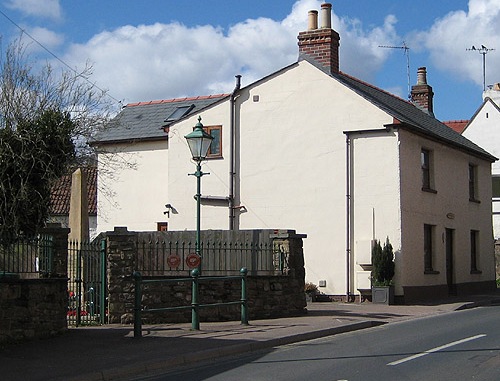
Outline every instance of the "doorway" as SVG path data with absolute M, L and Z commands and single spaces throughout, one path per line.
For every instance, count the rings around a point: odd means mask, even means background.
M 445 228 L 445 236 L 446 258 L 446 276 L 448 291 L 448 295 L 456 295 L 456 286 L 454 280 L 454 260 L 453 262 L 454 256 L 454 229 Z

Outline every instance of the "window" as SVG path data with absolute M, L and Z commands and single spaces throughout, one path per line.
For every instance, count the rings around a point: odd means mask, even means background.
M 479 231 L 474 230 L 470 230 L 470 250 L 471 258 L 470 256 L 471 261 L 470 270 L 471 274 L 479 274 L 482 272 L 478 270 L 478 262 L 479 240 Z
M 175 121 L 188 114 L 194 107 L 193 103 L 192 105 L 180 106 L 175 109 L 166 119 L 165 122 L 171 122 Z
M 424 272 L 427 274 L 433 274 L 440 273 L 433 270 L 434 243 L 435 241 L 434 239 L 435 225 L 424 224 Z
M 421 157 L 422 179 L 422 190 L 426 191 L 435 192 L 433 189 L 432 158 L 431 151 L 426 149 L 421 149 Z
M 492 179 L 492 197 L 495 198 L 500 198 L 500 176 L 493 176 Z
M 211 143 L 209 150 L 207 154 L 207 158 L 222 158 L 222 125 L 216 126 L 205 126 L 204 129 L 208 133 L 214 138 Z
M 168 222 L 157 222 L 157 231 L 168 231 Z
M 474 164 L 469 164 L 469 173 L 468 177 L 469 187 L 469 200 L 472 201 L 478 201 L 477 192 L 477 166 L 473 165 Z

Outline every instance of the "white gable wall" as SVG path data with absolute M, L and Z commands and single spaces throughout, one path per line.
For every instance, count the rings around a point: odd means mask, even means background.
M 499 142 L 500 130 L 500 113 L 497 107 L 493 104 L 491 100 L 487 100 L 476 114 L 474 118 L 462 134 L 464 136 L 478 145 L 496 157 L 500 157 L 500 146 Z M 500 238 L 500 199 L 493 199 L 493 226 L 495 238 Z M 500 162 L 497 161 L 492 164 L 492 175 L 500 176 Z
M 236 171 L 238 175 L 236 204 L 241 204 L 245 210 L 238 214 L 237 225 L 240 229 L 261 228 L 294 229 L 309 236 L 304 241 L 307 280 L 318 284 L 319 280 L 326 280 L 327 287 L 320 290 L 329 294 L 346 294 L 346 136 L 343 132 L 349 130 L 382 129 L 382 138 L 357 138 L 353 144 L 353 164 L 351 176 L 355 190 L 353 194 L 353 228 L 351 262 L 356 263 L 356 241 L 371 241 L 373 234 L 372 209 L 381 223 L 375 225 L 375 237 L 384 240 L 388 235 L 397 248 L 399 244 L 399 183 L 397 134 L 386 133 L 383 125 L 392 122 L 392 118 L 307 62 L 302 63 L 242 91 L 237 101 L 239 139 Z M 196 188 L 195 178 L 186 176 L 194 171 L 194 164 L 189 163 L 189 151 L 183 138 L 196 123 L 197 114 L 189 119 L 175 125 L 170 130 L 169 169 L 169 200 L 180 213 L 170 217 L 170 229 L 194 229 L 196 220 L 194 195 Z M 211 174 L 202 178 L 202 195 L 227 196 L 229 187 L 229 101 L 206 110 L 202 115 L 202 122 L 205 126 L 223 124 L 223 160 L 208 160 L 203 169 Z M 202 229 L 226 229 L 228 225 L 228 208 L 202 206 Z M 358 288 L 357 273 L 362 268 L 353 266 L 350 274 L 351 292 Z M 380 198 L 370 197 L 374 189 L 379 189 Z
M 168 142 L 164 141 L 149 141 L 117 144 L 102 147 L 109 152 L 110 157 L 105 153 L 99 154 L 98 201 L 98 228 L 100 232 L 113 230 L 115 226 L 127 226 L 129 230 L 157 230 L 157 222 L 168 222 L 167 216 L 163 214 L 168 198 L 167 190 L 168 170 L 167 166 L 168 158 Z

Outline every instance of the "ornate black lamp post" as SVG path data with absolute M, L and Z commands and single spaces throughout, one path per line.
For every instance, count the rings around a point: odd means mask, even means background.
M 197 163 L 196 171 L 193 175 L 197 178 L 197 191 L 196 195 L 197 207 L 197 216 L 196 239 L 196 253 L 200 259 L 202 258 L 200 237 L 201 217 L 201 177 L 210 173 L 203 173 L 201 169 L 201 162 L 206 159 L 207 154 L 212 141 L 213 137 L 204 130 L 201 121 L 201 115 L 192 132 L 185 136 L 193 159 Z M 200 264 L 200 271 L 201 269 L 201 262 Z

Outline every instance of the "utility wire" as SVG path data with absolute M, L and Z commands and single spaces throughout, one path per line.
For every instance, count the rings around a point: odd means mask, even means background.
M 6 14 L 0 9 L 0 14 L 2 15 L 22 32 L 22 33 L 26 35 L 33 41 L 37 44 L 50 55 L 70 70 L 77 75 L 80 75 L 77 71 L 64 61 L 57 56 L 51 51 L 36 39 L 32 36 L 24 29 L 13 20 Z M 117 99 L 88 79 L 89 78 L 81 77 L 86 81 L 93 86 L 121 105 L 123 102 Z

